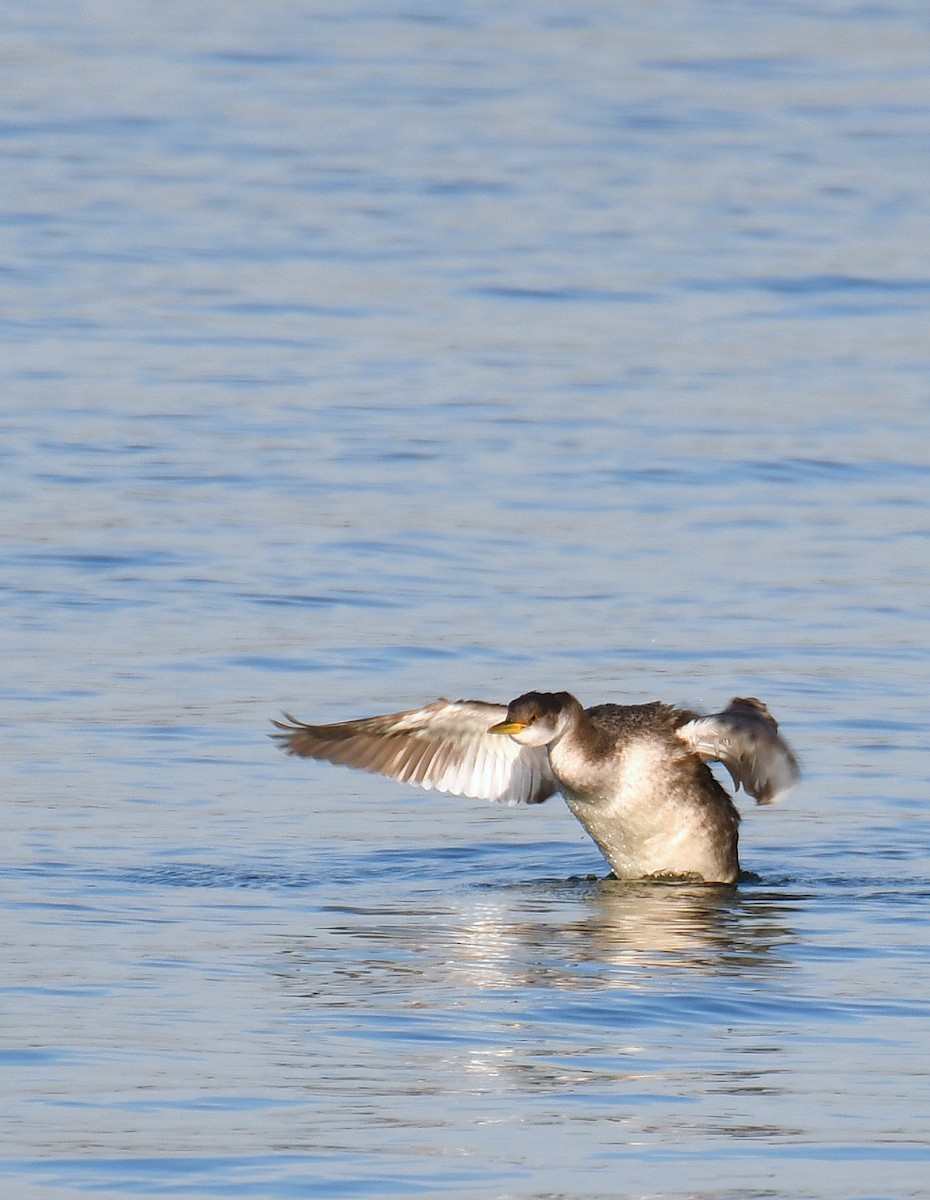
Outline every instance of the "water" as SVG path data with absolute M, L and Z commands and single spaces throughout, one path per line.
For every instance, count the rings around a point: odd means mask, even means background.
M 3 864 L 0 868 L 2 1194 L 30 1200 L 84 1196 L 388 1196 L 810 1198 L 926 1196 L 930 1094 L 926 702 L 930 466 L 927 16 L 921 5 L 573 4 L 112 5 L 11 5 L 0 40 L 5 82 L 0 450 Z M 280 755 L 264 735 L 280 709 L 321 720 L 393 710 L 444 694 L 506 700 L 527 688 L 571 688 L 587 701 L 668 699 L 713 708 L 738 693 L 765 697 L 804 761 L 805 782 L 781 808 L 746 811 L 741 844 L 747 879 L 736 889 L 618 885 L 559 800 L 519 811 L 435 796 Z

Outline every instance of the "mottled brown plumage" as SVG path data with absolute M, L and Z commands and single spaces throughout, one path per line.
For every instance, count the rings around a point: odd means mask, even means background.
M 756 699 L 734 698 L 723 712 L 706 717 L 658 702 L 640 705 L 600 705 L 585 710 L 572 694 L 529 692 L 505 706 L 477 701 L 437 701 L 420 709 L 327 725 L 309 725 L 288 717 L 275 736 L 288 753 L 339 763 L 439 791 L 513 803 L 538 803 L 559 790 L 619 878 L 694 877 L 710 882 L 731 883 L 738 877 L 738 814 L 731 798 L 706 765 L 708 761 L 722 761 L 735 782 L 761 803 L 771 803 L 793 786 L 799 775 L 797 762 L 764 704 Z

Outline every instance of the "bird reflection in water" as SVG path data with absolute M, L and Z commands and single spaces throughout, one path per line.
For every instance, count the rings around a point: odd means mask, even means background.
M 531 1089 L 554 1096 L 575 1095 L 584 1087 L 628 1097 L 686 1086 L 676 1077 L 670 1082 L 668 1056 L 655 1057 L 656 1030 L 708 1044 L 697 1056 L 704 1065 L 718 1038 L 755 1006 L 775 1004 L 791 958 L 781 951 L 795 940 L 791 914 L 797 898 L 788 888 L 653 884 L 593 878 L 467 888 L 373 906 L 338 905 L 323 912 L 324 923 L 281 946 L 276 973 L 295 1020 L 306 1025 L 314 1087 L 362 1095 L 389 1088 L 398 1106 L 423 1092 L 423 1072 L 441 1061 L 464 1070 L 455 1087 L 464 1094 Z M 759 1077 L 773 1057 L 751 1054 L 741 1058 L 727 1088 L 769 1086 Z M 403 1063 L 396 1056 L 397 1037 L 405 1047 Z
M 415 993 L 418 1006 L 429 1006 L 428 997 L 460 992 L 466 1005 L 469 992 L 530 987 L 588 990 L 643 988 L 643 969 L 713 975 L 770 974 L 787 965 L 779 950 L 795 940 L 790 921 L 793 902 L 788 893 L 767 888 L 626 882 L 610 878 L 538 882 L 481 888 L 446 897 L 442 910 L 409 902 L 377 908 L 348 906 L 332 911 L 334 925 L 304 938 L 289 939 L 282 977 L 299 993 L 343 1005 L 347 988 L 362 988 L 368 1000 L 387 993 L 402 1004 L 406 993 Z
M 474 907 L 474 918 L 458 929 L 453 959 L 457 964 L 472 963 L 473 983 L 479 986 L 539 985 L 567 987 L 616 987 L 638 982 L 638 973 L 645 967 L 673 967 L 679 971 L 740 972 L 749 969 L 766 970 L 783 964 L 778 948 L 792 942 L 788 899 L 733 886 L 674 885 L 606 879 L 528 885 L 537 897 L 522 906 L 524 919 L 514 922 L 514 905 L 486 902 Z M 618 967 L 634 968 L 634 978 L 616 972 Z

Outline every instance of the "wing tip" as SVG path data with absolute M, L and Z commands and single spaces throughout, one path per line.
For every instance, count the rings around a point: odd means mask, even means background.
M 271 724 L 275 727 L 274 731 L 268 733 L 268 737 L 284 752 L 291 755 L 297 755 L 298 751 L 294 744 L 293 739 L 307 726 L 291 714 L 285 711 L 281 714 L 284 719 L 280 720 L 271 717 Z

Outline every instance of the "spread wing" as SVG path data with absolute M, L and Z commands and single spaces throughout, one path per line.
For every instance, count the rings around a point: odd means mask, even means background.
M 308 725 L 286 714 L 286 722 L 273 722 L 281 732 L 272 735 L 287 753 L 333 762 L 442 792 L 514 804 L 542 802 L 558 790 L 545 747 L 522 746 L 506 735 L 488 733 L 489 728 L 507 717 L 507 706 L 474 701 L 440 699 L 420 709 L 327 725 Z
M 726 766 L 737 789 L 741 786 L 762 805 L 780 800 L 796 783 L 800 776 L 798 763 L 791 749 L 778 733 L 778 725 L 763 703 L 753 698 L 734 698 L 723 712 L 691 720 L 676 729 L 677 735 L 704 759 L 720 761 Z

